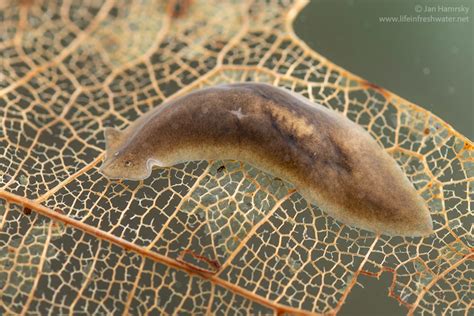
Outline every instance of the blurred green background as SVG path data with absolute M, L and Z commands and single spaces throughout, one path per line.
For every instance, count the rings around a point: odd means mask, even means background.
M 474 100 L 473 96 L 474 82 L 474 24 L 473 20 L 474 0 L 349 0 L 312 0 L 303 10 L 297 18 L 294 25 L 297 35 L 316 51 L 335 63 L 351 72 L 431 111 L 470 139 L 474 140 Z M 400 15 L 430 17 L 440 17 L 444 16 L 465 18 L 463 22 L 399 23 L 401 22 L 381 23 L 378 18 Z M 443 8 L 461 8 L 461 6 L 469 8 L 468 12 L 448 13 L 442 12 Z M 429 13 L 425 11 L 426 6 L 434 8 L 435 12 Z
M 473 20 L 474 0 L 453 0 L 447 1 L 423 0 L 311 0 L 297 18 L 294 25 L 296 34 L 315 50 L 338 65 L 363 78 L 387 89 L 431 111 L 470 139 L 474 140 L 474 100 L 473 96 L 474 82 L 474 26 Z M 385 272 L 379 280 L 364 276 L 359 279 L 364 288 L 357 285 L 350 294 L 339 315 L 405 315 L 408 310 L 393 299 L 388 297 L 388 288 L 391 283 L 392 275 Z M 438 17 L 446 16 L 463 18 L 463 22 L 402 23 L 398 22 L 386 23 L 380 22 L 379 17 L 431 16 Z M 442 12 L 443 8 L 462 7 L 468 8 L 469 12 Z M 433 8 L 435 12 L 425 12 L 426 6 Z

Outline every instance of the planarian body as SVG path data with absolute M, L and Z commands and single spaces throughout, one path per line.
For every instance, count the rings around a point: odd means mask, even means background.
M 107 145 L 105 160 L 100 170 L 107 178 L 142 180 L 150 176 L 153 165 L 165 167 L 192 160 L 233 159 L 243 161 L 292 183 L 303 197 L 343 223 L 383 234 L 407 236 L 422 236 L 432 233 L 432 221 L 426 205 L 397 164 L 364 129 L 343 116 L 292 92 L 266 84 L 254 83 L 241 83 L 216 86 L 196 91 L 166 103 L 146 114 L 123 131 L 107 128 L 105 132 Z

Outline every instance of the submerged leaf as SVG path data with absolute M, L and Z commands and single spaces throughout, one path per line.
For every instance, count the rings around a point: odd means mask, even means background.
M 473 144 L 431 113 L 336 66 L 307 47 L 294 34 L 290 25 L 305 1 L 43 1 L 32 0 L 2 3 L 0 109 L 3 121 L 0 132 L 0 313 L 150 313 L 190 312 L 195 314 L 214 313 L 338 313 L 361 273 L 378 276 L 386 270 L 394 273 L 390 294 L 415 313 L 468 312 L 472 287 L 472 215 L 469 203 L 473 194 Z M 258 81 L 283 86 L 342 113 L 368 130 L 401 166 L 430 207 L 437 234 L 426 238 L 381 237 L 340 224 L 303 200 L 290 184 L 238 161 L 192 162 L 154 171 L 151 177 L 141 182 L 107 180 L 97 172 L 105 150 L 104 127 L 123 128 L 165 100 L 204 86 L 236 81 Z M 29 215 L 20 206 L 33 210 Z

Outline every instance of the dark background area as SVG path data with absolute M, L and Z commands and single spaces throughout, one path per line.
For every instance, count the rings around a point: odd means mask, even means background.
M 446 1 L 426 0 L 311 0 L 296 19 L 294 26 L 296 34 L 312 48 L 336 64 L 363 78 L 397 94 L 406 99 L 431 111 L 471 140 L 474 140 L 474 100 L 473 96 L 474 82 L 474 24 L 473 20 L 474 0 L 452 0 Z M 398 22 L 384 23 L 379 21 L 380 17 L 397 17 L 405 15 L 427 17 L 431 15 L 435 17 L 445 16 L 467 18 L 465 22 L 402 23 Z M 469 13 L 441 12 L 441 7 L 451 8 L 462 6 L 469 8 Z M 425 12 L 425 6 L 434 7 L 436 12 Z
M 474 1 L 398 0 L 312 0 L 297 17 L 294 26 L 296 34 L 313 49 L 338 65 L 367 80 L 385 88 L 418 105 L 432 112 L 470 139 L 474 139 L 474 100 L 473 96 L 474 82 L 474 48 L 473 19 Z M 356 286 L 350 294 L 339 315 L 405 315 L 407 310 L 394 299 L 387 296 L 392 277 L 390 273 L 384 273 L 379 280 L 362 275 L 359 280 L 364 287 Z M 379 17 L 431 16 L 438 17 L 444 16 L 468 18 L 466 22 L 402 23 L 398 22 L 384 23 L 380 22 Z M 463 6 L 469 9 L 468 13 L 456 13 L 442 12 L 440 6 L 449 8 Z M 435 8 L 435 12 L 425 12 L 426 6 Z

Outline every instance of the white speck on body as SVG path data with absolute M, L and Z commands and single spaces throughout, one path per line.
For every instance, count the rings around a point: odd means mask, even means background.
M 240 106 L 239 109 L 237 111 L 233 110 L 229 111 L 232 112 L 230 113 L 236 116 L 239 120 L 248 115 L 243 114 L 242 111 L 241 107 Z

